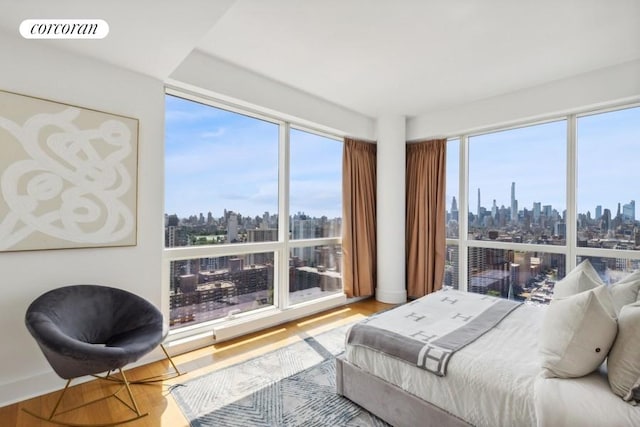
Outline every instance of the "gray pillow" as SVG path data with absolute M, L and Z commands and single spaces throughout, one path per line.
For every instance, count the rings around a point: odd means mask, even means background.
M 613 392 L 627 401 L 640 402 L 640 357 L 637 356 L 640 354 L 640 302 L 636 302 L 632 304 L 624 306 L 620 312 L 618 323 L 618 334 L 612 347 L 607 361 L 608 375 L 609 383 Z
M 616 337 L 617 327 L 615 311 L 608 288 L 604 286 L 597 287 L 565 298 L 554 298 L 546 311 L 539 337 L 538 348 L 543 370 L 542 376 L 548 378 L 572 378 L 584 376 L 596 370 L 604 361 Z

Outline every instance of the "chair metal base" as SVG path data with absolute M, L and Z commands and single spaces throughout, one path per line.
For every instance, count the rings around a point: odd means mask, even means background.
M 136 401 L 131 391 L 130 384 L 123 371 L 119 369 L 122 379 L 122 385 L 118 390 L 111 394 L 82 404 L 63 411 L 58 411 L 60 404 L 68 389 L 73 378 L 68 380 L 63 390 L 49 416 L 44 416 L 31 411 L 25 408 L 21 408 L 24 412 L 43 421 L 65 426 L 78 427 L 105 427 L 119 425 L 131 422 L 142 418 L 150 414 L 140 412 Z M 112 397 L 115 398 L 127 407 L 135 415 L 129 418 L 107 423 L 72 423 L 59 419 L 60 416 Z M 130 402 L 125 401 L 117 395 L 124 389 L 126 389 Z
M 165 355 L 167 359 L 170 363 L 173 369 L 174 373 L 162 374 L 153 376 L 145 378 L 139 380 L 129 381 L 129 384 L 137 384 L 135 385 L 143 384 L 153 384 L 179 377 L 180 376 L 185 374 L 187 372 L 181 372 L 176 365 L 164 346 L 165 345 L 160 344 L 160 346 Z M 117 377 L 111 376 L 111 370 L 104 376 L 93 375 L 94 377 L 109 381 L 122 382 L 122 379 Z

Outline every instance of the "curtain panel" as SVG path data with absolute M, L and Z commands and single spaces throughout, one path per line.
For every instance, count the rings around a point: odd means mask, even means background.
M 406 248 L 407 260 L 407 293 L 409 298 L 418 298 L 442 288 L 446 245 L 445 232 L 445 186 L 446 138 L 407 144 L 406 153 Z
M 376 278 L 376 144 L 345 138 L 343 153 L 343 213 L 342 236 L 343 268 L 343 282 L 344 290 L 348 297 L 361 296 L 370 296 L 374 294 Z

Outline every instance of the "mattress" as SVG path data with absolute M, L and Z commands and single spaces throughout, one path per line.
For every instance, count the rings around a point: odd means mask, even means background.
M 366 347 L 346 345 L 345 358 L 351 363 L 420 398 L 433 404 L 473 425 L 497 427 L 533 426 L 537 424 L 534 394 L 535 383 L 541 368 L 537 359 L 537 337 L 542 323 L 545 307 L 524 305 L 511 313 L 491 330 L 453 355 L 449 362 L 447 376 L 441 377 L 407 362 Z

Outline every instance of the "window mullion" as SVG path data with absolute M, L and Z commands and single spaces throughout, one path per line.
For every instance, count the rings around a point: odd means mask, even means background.
M 289 304 L 288 289 L 289 291 L 289 231 L 290 227 L 289 220 L 290 202 L 289 204 L 290 188 L 290 124 L 286 122 L 280 125 L 279 140 L 279 204 L 278 227 L 278 239 L 282 244 L 280 248 L 277 252 L 277 258 L 278 272 L 275 284 L 275 301 L 280 308 L 286 308 Z
M 566 267 L 567 272 L 571 271 L 576 265 L 577 227 L 577 121 L 575 115 L 570 115 L 567 119 L 567 175 L 566 179 L 567 183 L 567 206 L 566 229 L 567 248 Z
M 469 186 L 468 177 L 468 135 L 460 136 L 459 163 L 459 219 L 459 232 L 458 236 L 459 238 L 458 259 L 459 267 L 458 276 L 459 280 L 458 285 L 459 290 L 463 291 L 467 291 L 468 287 L 468 218 L 469 214 L 468 197 Z

